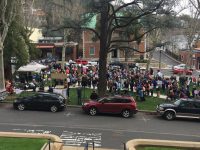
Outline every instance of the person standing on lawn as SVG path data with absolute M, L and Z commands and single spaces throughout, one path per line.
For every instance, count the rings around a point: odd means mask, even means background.
M 82 101 L 82 88 L 83 87 L 79 86 L 77 88 L 77 95 L 78 101 L 78 105 L 80 105 Z
M 90 96 L 90 99 L 93 100 L 97 100 L 99 97 L 95 90 L 94 89 Z

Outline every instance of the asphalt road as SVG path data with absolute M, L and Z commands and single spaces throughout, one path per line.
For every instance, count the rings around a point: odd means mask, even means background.
M 172 57 L 167 57 L 168 55 L 163 51 L 161 51 L 161 62 L 166 64 L 170 66 L 172 66 L 180 64 L 179 62 L 175 61 L 175 59 L 170 58 Z M 153 58 L 159 62 L 160 58 L 160 51 L 154 51 L 153 56 Z
M 81 146 L 85 145 L 86 141 L 90 143 L 90 144 L 94 141 L 96 147 L 110 148 L 119 149 L 123 149 L 123 143 L 129 140 L 138 138 L 155 139 L 185 140 L 192 141 L 200 141 L 200 129 L 199 120 L 182 119 L 178 119 L 173 121 L 167 121 L 157 116 L 150 115 L 142 113 L 136 114 L 133 118 L 125 119 L 118 115 L 106 115 L 90 116 L 86 114 L 79 108 L 68 108 L 64 111 L 55 113 L 39 111 L 20 111 L 12 109 L 12 105 L 0 103 L 0 131 L 22 132 L 33 133 L 49 133 L 57 135 L 63 140 L 65 145 Z
M 165 52 L 161 51 L 161 58 L 161 62 L 166 64 L 167 66 L 168 64 L 169 69 L 165 69 L 167 68 L 163 69 L 161 67 L 161 72 L 166 76 L 171 76 L 173 75 L 172 70 L 170 67 L 180 64 L 179 62 L 178 62 L 174 59 L 170 57 L 168 57 L 168 56 Z M 160 52 L 160 51 L 155 51 L 153 54 L 154 61 L 155 60 L 157 60 L 159 64 Z M 194 70 L 193 72 L 193 76 L 199 77 L 198 76 L 200 75 L 200 71 Z M 155 73 L 158 69 L 154 68 Z M 190 75 L 186 75 L 189 77 L 190 77 Z M 180 75 L 175 75 L 178 76 Z

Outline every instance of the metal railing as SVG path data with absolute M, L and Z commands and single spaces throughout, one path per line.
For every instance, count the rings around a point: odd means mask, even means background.
M 58 143 L 61 144 L 59 143 L 63 144 L 63 142 L 53 141 L 50 139 L 49 138 L 47 144 L 40 150 L 54 150 L 52 144 L 54 143 Z M 92 150 L 95 150 L 95 142 L 90 143 L 92 142 L 88 143 L 90 142 L 86 142 L 83 148 L 83 150 L 89 150 L 89 147 L 91 149 L 92 147 Z M 123 145 L 123 150 L 127 150 L 126 145 L 126 143 L 122 143 Z
M 89 143 L 87 142 L 84 147 L 84 150 L 89 150 Z M 92 142 L 92 150 L 95 150 L 95 144 L 96 143 Z M 127 150 L 126 145 L 126 143 L 123 143 L 123 150 Z
M 53 144 L 55 143 L 62 144 L 64 143 L 62 142 L 57 141 L 53 141 L 50 139 L 49 138 L 47 144 L 40 150 L 54 150 Z

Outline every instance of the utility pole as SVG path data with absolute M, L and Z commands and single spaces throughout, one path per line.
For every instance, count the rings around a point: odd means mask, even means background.
M 64 39 L 62 40 L 64 40 L 63 44 L 62 53 L 62 68 L 63 70 L 65 65 L 65 61 L 66 55 L 65 57 L 66 53 L 66 49 L 67 43 L 66 45 L 67 41 L 67 37 L 66 39 L 67 34 L 66 33 L 66 29 L 64 29 Z
M 62 56 L 62 69 L 64 69 L 65 63 L 66 53 L 67 39 L 67 32 L 65 28 L 64 29 L 64 33 L 63 37 L 64 35 L 63 39 L 63 43 Z M 64 9 L 63 10 L 63 18 L 65 15 L 65 0 L 63 0 Z
M 159 62 L 159 71 L 161 68 L 161 49 L 160 49 Z
M 5 81 L 4 76 L 5 78 L 4 73 L 4 65 L 3 54 L 3 50 L 4 46 L 3 48 L 3 42 L 0 41 L 0 73 L 1 71 L 0 76 L 0 92 L 4 91 L 5 89 Z

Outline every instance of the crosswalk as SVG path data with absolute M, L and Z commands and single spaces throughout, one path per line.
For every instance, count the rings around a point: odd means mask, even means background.
M 96 147 L 101 147 L 102 145 L 102 133 L 96 132 L 88 132 L 74 131 L 76 132 L 70 131 L 63 131 L 60 137 L 63 142 L 65 146 L 85 146 L 87 143 L 89 147 L 90 146 L 94 145 Z M 36 129 L 29 129 L 15 128 L 11 130 L 14 132 L 28 133 L 45 134 L 53 134 L 52 131 L 48 130 Z

